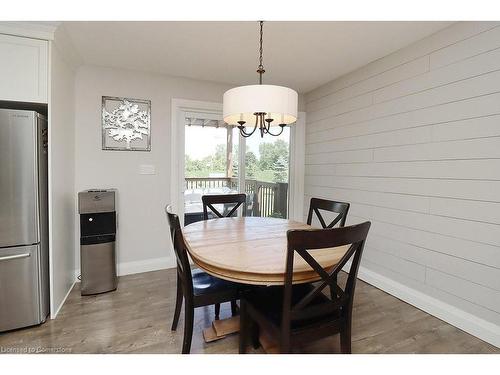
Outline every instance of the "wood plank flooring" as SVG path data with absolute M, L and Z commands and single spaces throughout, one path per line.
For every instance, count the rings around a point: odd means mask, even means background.
M 0 334 L 0 353 L 31 352 L 97 353 L 180 353 L 183 335 L 183 312 L 176 333 L 170 330 L 175 300 L 175 270 L 171 269 L 120 277 L 117 291 L 95 296 L 81 296 L 78 283 L 73 289 L 57 318 L 39 326 Z M 500 353 L 499 349 L 476 338 L 360 280 L 357 285 L 353 315 L 353 353 Z M 202 330 L 210 326 L 214 317 L 214 307 L 196 308 L 192 353 L 238 353 L 238 335 L 234 334 L 216 342 L 204 343 Z M 295 350 L 301 353 L 340 353 L 338 337 L 331 337 Z M 230 317 L 230 307 L 228 303 L 221 306 L 221 318 Z M 262 349 L 253 350 L 249 347 L 249 352 L 262 353 Z

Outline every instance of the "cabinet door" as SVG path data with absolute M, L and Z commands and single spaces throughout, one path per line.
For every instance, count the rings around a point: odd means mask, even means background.
M 28 102 L 47 103 L 48 91 L 48 41 L 6 35 L 0 34 L 0 100 L 6 100 Z

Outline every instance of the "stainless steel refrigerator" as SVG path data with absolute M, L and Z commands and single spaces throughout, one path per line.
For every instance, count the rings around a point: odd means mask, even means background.
M 47 119 L 34 111 L 0 109 L 0 332 L 38 324 L 44 322 L 49 312 L 49 271 L 48 248 L 48 149 Z

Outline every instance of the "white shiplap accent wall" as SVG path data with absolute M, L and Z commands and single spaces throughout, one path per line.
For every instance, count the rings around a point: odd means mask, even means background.
M 352 202 L 348 223 L 372 220 L 372 227 L 362 263 L 361 278 L 495 345 L 500 347 L 500 22 L 461 22 L 325 85 L 307 94 L 305 205 L 312 196 Z

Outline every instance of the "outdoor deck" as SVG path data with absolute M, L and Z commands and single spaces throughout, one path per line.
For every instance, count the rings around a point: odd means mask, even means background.
M 246 216 L 279 217 L 286 218 L 288 213 L 288 183 L 273 183 L 249 179 L 245 179 L 245 192 L 248 197 L 248 202 Z M 226 187 L 236 191 L 238 190 L 238 178 L 222 177 L 203 177 L 201 178 L 185 178 L 185 186 L 186 190 L 195 189 L 220 188 Z

